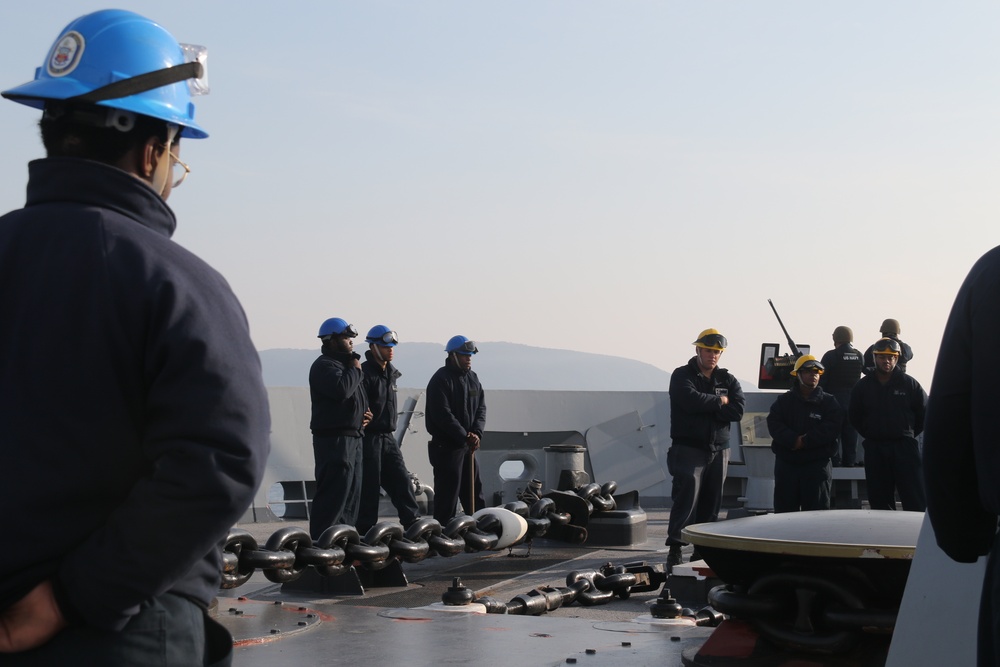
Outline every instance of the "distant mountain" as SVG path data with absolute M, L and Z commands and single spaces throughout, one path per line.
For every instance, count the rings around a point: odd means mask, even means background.
M 647 363 L 614 356 L 535 347 L 505 342 L 477 343 L 481 352 L 474 357 L 473 367 L 486 389 L 616 391 L 667 391 L 671 374 Z M 267 386 L 308 386 L 309 368 L 318 355 L 318 350 L 284 349 L 270 349 L 259 352 L 263 368 L 263 377 Z M 439 343 L 408 343 L 399 345 L 394 363 L 403 374 L 399 381 L 399 387 L 424 388 L 435 371 L 443 365 L 446 356 Z M 361 354 L 368 348 L 361 340 L 356 349 Z

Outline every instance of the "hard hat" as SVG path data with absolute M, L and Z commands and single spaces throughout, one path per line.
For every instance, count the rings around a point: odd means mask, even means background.
M 815 356 L 807 354 L 799 357 L 796 362 L 793 369 L 790 374 L 792 376 L 797 376 L 799 370 L 804 369 L 806 370 L 816 368 L 821 376 L 825 372 L 825 367 L 818 361 Z
M 456 335 L 451 338 L 446 345 L 445 351 L 449 353 L 455 352 L 459 354 L 468 355 L 476 354 L 478 351 L 475 342 L 462 335 Z
M 398 338 L 397 334 L 385 325 L 376 325 L 370 329 L 366 337 L 366 342 L 380 345 L 388 347 L 395 347 L 398 343 Z
M 322 323 L 319 329 L 318 337 L 321 338 L 334 335 L 345 335 L 348 337 L 353 338 L 358 335 L 356 328 L 351 324 L 340 318 L 329 318 Z
M 880 328 L 880 332 L 884 335 L 892 334 L 893 335 L 900 335 L 900 325 L 898 320 L 889 318 L 884 320 Z
M 873 353 L 886 355 L 899 356 L 901 352 L 901 347 L 898 341 L 891 338 L 886 337 L 880 339 L 873 344 Z
M 209 135 L 194 121 L 194 107 L 190 96 L 208 92 L 205 64 L 206 52 L 204 48 L 180 44 L 160 25 L 140 15 L 125 10 L 102 10 L 81 17 L 68 24 L 54 42 L 42 66 L 36 69 L 34 80 L 1 93 L 3 97 L 39 109 L 54 101 L 100 106 L 147 116 L 180 126 L 182 138 L 204 138 Z
M 700 348 L 722 351 L 726 348 L 728 344 L 727 339 L 714 328 L 710 328 L 702 331 L 693 345 Z
M 834 329 L 832 336 L 835 343 L 839 344 L 853 342 L 853 332 L 851 328 L 846 326 L 839 326 Z

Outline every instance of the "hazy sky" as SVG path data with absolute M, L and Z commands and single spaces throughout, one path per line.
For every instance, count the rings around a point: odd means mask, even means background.
M 697 332 L 713 325 L 731 339 L 722 363 L 743 378 L 754 378 L 762 341 L 786 343 L 766 301 L 771 297 L 794 338 L 823 352 L 836 325 L 852 326 L 859 348 L 875 340 L 883 318 L 897 318 L 916 355 L 908 370 L 927 387 L 951 300 L 974 259 L 996 244 L 1000 189 L 1000 4 L 993 2 L 739 0 L 673 2 L 509 1 L 118 2 L 161 23 L 181 41 L 208 45 L 211 95 L 197 99 L 197 118 L 212 137 L 184 143 L 182 156 L 193 172 L 169 200 L 180 220 L 175 240 L 205 258 L 228 278 L 247 312 L 257 348 L 312 348 L 320 321 L 343 316 L 363 330 L 379 322 L 396 328 L 404 341 L 442 341 L 453 335 L 626 356 L 670 370 L 688 360 Z M 66 22 L 107 4 L 56 0 L 44 3 L 8 2 L 0 6 L 0 86 L 5 89 L 29 80 Z M 34 110 L 4 100 L 0 106 L 0 211 L 22 205 L 27 161 L 42 155 Z

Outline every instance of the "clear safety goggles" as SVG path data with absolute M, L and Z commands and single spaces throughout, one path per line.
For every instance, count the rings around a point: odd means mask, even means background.
M 381 337 L 369 339 L 370 340 L 367 342 L 380 343 L 387 345 L 393 345 L 398 344 L 398 337 L 396 331 L 391 331 L 384 333 Z
M 208 81 L 207 51 L 207 47 L 191 44 L 184 44 L 180 44 L 186 63 L 195 62 L 201 63 L 201 72 L 199 76 L 194 78 L 188 78 L 187 83 L 189 91 L 192 96 L 209 94 L 210 89 Z

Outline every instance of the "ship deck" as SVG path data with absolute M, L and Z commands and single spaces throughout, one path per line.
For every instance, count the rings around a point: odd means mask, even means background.
M 568 573 L 595 570 L 608 563 L 619 565 L 638 561 L 664 565 L 668 510 L 647 510 L 647 540 L 640 544 L 619 547 L 575 545 L 544 539 L 502 550 L 459 555 L 448 558 L 435 556 L 414 564 L 401 564 L 408 585 L 367 588 L 362 595 L 343 595 L 287 589 L 268 580 L 259 571 L 241 587 L 220 592 L 218 617 L 236 638 L 235 664 L 247 667 L 282 664 L 369 664 L 584 665 L 681 665 L 683 653 L 696 651 L 713 629 L 651 619 L 649 607 L 660 595 L 660 589 L 615 599 L 605 605 L 583 606 L 578 602 L 537 616 L 473 613 L 464 608 L 444 609 L 440 599 L 456 577 L 478 597 L 486 595 L 503 602 L 542 586 L 565 587 Z M 262 545 L 271 534 L 289 524 L 283 522 L 242 524 Z M 677 598 L 681 604 L 697 609 L 705 604 L 695 589 Z

